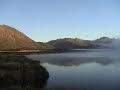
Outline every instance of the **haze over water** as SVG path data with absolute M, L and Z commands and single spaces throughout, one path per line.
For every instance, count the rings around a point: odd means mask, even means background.
M 119 86 L 120 80 L 120 61 L 119 50 L 112 50 L 96 49 L 92 49 L 86 50 L 88 49 L 84 49 L 80 50 L 73 50 L 69 52 L 60 53 L 44 54 L 35 54 L 26 56 L 35 60 L 40 60 L 42 64 L 48 71 L 50 75 L 49 79 L 47 83 L 48 83 L 46 87 L 49 88 L 85 88 L 90 89 L 88 88 L 99 89 L 104 88 L 104 89 L 108 88 L 113 90 L 120 89 L 120 84 Z

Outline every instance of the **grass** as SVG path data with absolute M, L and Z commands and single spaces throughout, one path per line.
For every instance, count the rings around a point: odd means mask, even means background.
M 0 88 L 7 88 L 15 86 L 15 87 L 24 88 L 28 87 L 31 88 L 43 88 L 46 84 L 47 78 L 48 80 L 49 75 L 45 68 L 41 66 L 39 61 L 35 61 L 30 59 L 28 59 L 24 56 L 22 55 L 24 54 L 16 53 L 0 53 Z

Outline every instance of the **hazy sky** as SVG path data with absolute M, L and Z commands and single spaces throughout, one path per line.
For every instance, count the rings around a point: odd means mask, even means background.
M 24 33 L 31 38 L 36 41 L 47 41 L 53 39 L 68 37 L 75 38 L 77 37 L 83 39 L 94 39 L 98 38 L 102 36 L 116 37 L 120 36 L 120 0 L 0 0 L 0 24 L 6 24 L 12 26 L 16 28 L 20 31 Z

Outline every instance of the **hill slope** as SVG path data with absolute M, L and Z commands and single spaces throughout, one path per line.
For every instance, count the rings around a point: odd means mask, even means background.
M 37 49 L 37 45 L 35 41 L 32 40 L 28 37 L 22 33 L 20 32 L 16 29 L 6 25 L 0 25 L 0 50 L 28 50 Z
M 39 50 L 40 49 L 55 49 L 55 47 L 54 46 L 49 44 L 49 43 L 37 42 Z
M 100 38 L 92 41 L 88 40 L 84 40 L 77 38 L 66 38 L 54 40 L 48 42 L 48 44 L 52 45 L 53 46 L 57 49 L 73 49 L 88 48 L 104 48 L 105 46 L 103 45 L 107 44 L 106 45 L 110 44 L 113 40 L 113 39 L 106 37 L 102 37 Z
M 51 46 L 52 45 L 58 49 L 72 49 L 85 48 L 92 48 L 92 44 L 88 43 L 89 42 L 91 41 L 82 40 L 77 38 L 62 38 L 64 39 L 59 39 L 50 41 L 48 42 Z

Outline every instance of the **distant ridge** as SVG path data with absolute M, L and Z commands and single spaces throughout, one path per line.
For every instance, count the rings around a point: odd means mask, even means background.
M 54 49 L 56 48 L 52 45 L 48 43 L 38 42 L 37 41 L 38 47 L 40 50 L 44 49 L 42 50 L 47 49 Z
M 92 41 L 90 40 L 84 40 L 77 38 L 65 38 L 53 40 L 50 41 L 45 43 L 41 42 L 36 42 L 34 41 L 24 34 L 16 29 L 7 25 L 0 25 L 0 51 L 18 51 L 33 50 L 39 50 L 37 51 L 41 50 L 56 49 L 79 49 L 84 48 L 88 49 L 97 48 L 106 48 L 106 47 L 105 43 L 106 44 L 112 43 L 114 39 L 106 37 L 102 37 L 98 39 Z
M 86 45 L 83 40 L 76 38 L 75 39 L 71 38 L 64 38 L 62 39 L 52 40 L 47 43 L 57 48 L 58 49 L 66 49 L 79 48 L 83 46 L 87 46 Z
M 90 40 L 84 40 L 77 38 L 67 38 L 52 40 L 47 43 L 53 46 L 57 49 L 79 49 L 84 48 L 88 49 L 95 48 L 106 48 L 102 45 L 107 44 L 108 44 L 112 42 L 113 40 L 113 39 L 106 37 L 102 37 L 100 38 L 92 41 Z
M 0 25 L 0 50 L 30 50 L 34 49 L 32 50 L 38 49 L 36 42 L 32 40 L 24 34 L 19 31 L 18 30 L 7 25 Z

